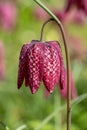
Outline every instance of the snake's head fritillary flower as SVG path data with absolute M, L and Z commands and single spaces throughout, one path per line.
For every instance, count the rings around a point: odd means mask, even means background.
M 15 27 L 17 18 L 17 10 L 16 5 L 12 2 L 0 2 L 0 21 L 2 28 L 8 31 L 9 30 L 11 30 Z
M 61 82 L 61 89 L 63 89 L 64 85 L 63 86 L 64 80 L 64 66 L 62 53 L 61 48 L 58 42 L 56 41 L 52 41 L 42 42 L 33 40 L 29 45 L 29 43 L 24 45 L 23 46 L 21 50 L 20 57 L 19 65 L 18 80 L 18 87 L 19 89 L 22 85 L 24 80 L 25 80 L 25 86 L 29 86 L 31 90 L 32 93 L 34 93 L 39 89 L 41 82 L 42 80 L 46 88 L 49 92 L 50 93 L 52 93 L 56 85 L 60 82 Z

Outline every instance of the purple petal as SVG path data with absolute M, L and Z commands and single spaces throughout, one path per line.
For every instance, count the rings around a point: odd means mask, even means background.
M 43 56 L 44 54 L 43 59 L 43 81 L 46 87 L 50 93 L 52 93 L 54 89 L 54 88 L 58 82 L 59 81 L 60 73 L 60 63 L 59 56 L 56 49 L 55 50 L 54 46 L 52 46 L 51 42 L 47 43 L 44 43 L 44 52 Z
M 51 43 L 57 50 L 58 56 L 59 54 L 60 66 L 60 88 L 63 89 L 64 87 L 65 73 L 64 65 L 64 61 L 61 48 L 58 42 L 56 41 L 52 41 Z
M 18 84 L 18 89 L 22 86 L 25 75 L 25 66 L 26 60 L 25 56 L 26 58 L 26 53 L 29 46 L 29 44 L 25 44 L 27 45 L 23 45 L 20 53 L 19 64 L 18 77 L 17 86 Z
M 27 71 L 28 75 L 27 73 L 28 77 L 27 76 L 28 79 L 30 88 L 32 93 L 35 93 L 38 89 L 40 86 L 40 85 L 42 78 L 42 69 L 41 71 L 42 67 L 41 69 L 42 65 L 42 53 L 41 55 L 42 51 L 42 44 L 34 41 L 31 43 L 31 47 L 28 49 L 27 56 Z

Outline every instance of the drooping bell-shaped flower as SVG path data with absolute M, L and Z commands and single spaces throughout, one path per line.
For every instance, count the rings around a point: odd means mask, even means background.
M 57 84 L 57 83 L 61 82 L 61 89 L 65 86 L 63 85 L 65 76 L 64 69 L 64 65 L 62 53 L 61 48 L 58 42 L 57 41 L 53 41 L 43 42 L 33 40 L 29 45 L 29 43 L 24 45 L 23 46 L 20 55 L 19 67 L 18 78 L 18 88 L 20 88 L 21 87 L 24 80 L 25 80 L 25 86 L 29 86 L 31 90 L 32 93 L 35 93 L 38 89 L 40 86 L 42 80 L 46 88 L 49 92 L 50 93 L 52 93 L 54 89 Z

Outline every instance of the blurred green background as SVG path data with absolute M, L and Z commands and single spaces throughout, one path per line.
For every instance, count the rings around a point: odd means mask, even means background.
M 6 73 L 6 78 L 4 81 L 0 81 L 0 130 L 6 129 L 2 126 L 2 122 L 3 123 L 11 130 L 22 130 L 20 129 L 29 130 L 34 130 L 42 123 L 45 118 L 51 114 L 57 109 L 58 109 L 65 104 L 66 104 L 66 100 L 62 99 L 61 100 L 61 104 L 60 101 L 60 93 L 59 95 L 57 88 L 47 99 L 45 96 L 45 90 L 43 85 L 42 84 L 38 92 L 34 95 L 32 95 L 29 88 L 25 88 L 24 84 L 20 90 L 17 89 L 17 76 L 18 72 L 19 56 L 21 48 L 24 43 L 31 42 L 31 40 L 38 39 L 40 38 L 40 32 L 42 25 L 44 21 L 42 20 L 38 20 L 34 15 L 34 9 L 39 6 L 37 5 L 32 1 L 34 0 L 21 0 L 17 3 L 18 11 L 18 18 L 16 28 L 14 31 L 10 32 L 6 32 L 1 29 L 0 30 L 0 39 L 4 40 L 5 51 Z M 87 92 L 87 63 L 85 58 L 85 62 L 77 60 L 71 60 L 71 66 L 76 83 L 76 87 L 78 92 L 78 95 L 80 95 Z M 87 130 L 87 99 L 84 100 L 84 101 L 79 104 L 73 109 L 72 114 L 72 125 L 71 130 Z M 65 130 L 66 120 L 66 107 L 62 112 L 56 113 L 56 115 L 45 125 L 40 129 L 42 130 Z M 84 43 L 83 43 L 86 48 L 87 44 L 87 25 L 86 23 L 81 26 L 80 26 L 76 24 L 67 25 L 68 29 L 71 35 L 76 36 L 82 37 L 83 40 L 84 38 Z M 44 40 L 48 39 L 49 40 L 55 40 L 58 36 L 58 40 L 60 40 L 58 32 L 54 25 L 50 30 L 50 24 L 45 28 Z M 50 7 L 54 8 L 61 7 L 64 5 L 63 1 L 57 1 L 57 5 L 54 0 L 43 0 L 44 4 L 46 2 Z

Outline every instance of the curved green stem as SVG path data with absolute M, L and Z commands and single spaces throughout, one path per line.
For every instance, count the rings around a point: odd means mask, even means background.
M 70 65 L 69 56 L 67 44 L 65 36 L 64 28 L 63 28 L 62 24 L 58 18 L 44 5 L 42 3 L 40 0 L 32 0 L 34 1 L 42 8 L 56 21 L 60 29 L 62 36 L 64 44 L 66 57 L 67 71 L 67 130 L 70 130 L 71 120 L 71 97 L 70 82 Z
M 44 23 L 41 29 L 41 32 L 40 41 L 43 41 L 43 34 L 45 25 L 52 20 L 53 20 L 55 19 L 51 18 L 46 21 Z

